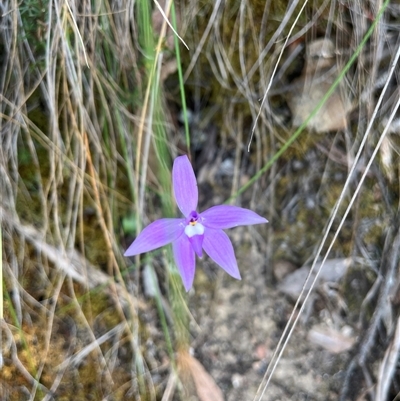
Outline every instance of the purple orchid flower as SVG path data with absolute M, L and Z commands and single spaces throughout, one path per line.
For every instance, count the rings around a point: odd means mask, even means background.
M 195 271 L 195 253 L 201 258 L 203 249 L 210 258 L 234 278 L 241 279 L 233 247 L 229 237 L 221 230 L 243 225 L 249 225 L 267 223 L 267 220 L 250 210 L 234 206 L 224 205 L 214 206 L 201 213 L 196 212 L 198 201 L 198 189 L 196 179 L 188 157 L 186 155 L 175 158 L 172 174 L 173 188 L 176 201 L 180 210 L 185 218 L 165 218 L 154 221 L 144 229 L 126 251 L 124 256 L 132 256 L 153 250 L 168 244 L 172 242 L 174 258 L 183 281 L 184 288 L 189 291 L 193 283 Z

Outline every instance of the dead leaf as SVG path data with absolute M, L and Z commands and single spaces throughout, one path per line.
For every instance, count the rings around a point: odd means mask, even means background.
M 328 328 L 315 326 L 309 331 L 308 336 L 308 340 L 312 343 L 320 346 L 330 352 L 335 354 L 343 352 L 347 350 L 353 346 L 356 340 L 352 337 L 344 334 L 339 331 L 332 328 Z
M 193 383 L 195 388 L 196 394 L 201 401 L 224 401 L 224 397 L 222 392 L 213 379 L 198 360 L 190 355 L 188 351 L 180 351 L 178 354 L 178 359 L 179 375 L 183 384 L 185 391 L 189 393 L 188 397 L 193 390 Z
M 337 77 L 336 57 L 334 44 L 330 39 L 325 38 L 316 40 L 307 44 L 307 49 L 305 65 L 301 76 L 293 82 L 294 89 L 287 96 L 287 102 L 292 114 L 292 123 L 294 127 L 298 127 L 307 120 L 310 115 L 325 95 Z M 343 88 L 337 87 L 333 93 L 313 118 L 308 122 L 307 127 L 312 130 L 321 133 L 343 129 L 347 128 L 347 114 L 350 110 L 351 106 L 347 100 L 342 97 Z

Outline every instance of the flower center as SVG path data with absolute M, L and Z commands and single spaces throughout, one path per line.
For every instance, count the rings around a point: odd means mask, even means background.
M 187 224 L 185 228 L 185 234 L 190 238 L 196 235 L 203 235 L 204 231 L 204 226 L 200 223 L 199 218 L 200 218 L 199 214 L 195 211 L 192 211 L 189 215 L 186 220 Z

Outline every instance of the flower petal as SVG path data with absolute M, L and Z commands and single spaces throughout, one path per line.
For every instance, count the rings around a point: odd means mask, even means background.
M 176 158 L 173 165 L 172 176 L 173 188 L 177 205 L 184 216 L 188 216 L 190 212 L 195 211 L 197 207 L 198 199 L 198 189 L 195 175 L 188 157 L 185 155 Z
M 187 236 L 182 234 L 177 240 L 173 242 L 173 250 L 174 258 L 176 263 L 184 285 L 186 291 L 189 291 L 192 286 L 194 278 L 195 270 L 195 254 Z
M 204 235 L 195 235 L 191 237 L 188 237 L 189 241 L 190 242 L 193 249 L 199 258 L 202 258 L 202 246 L 204 238 Z
M 240 280 L 241 278 L 237 263 L 235 256 L 233 247 L 231 242 L 228 236 L 222 230 L 216 229 L 212 229 L 208 228 L 205 232 L 204 236 L 203 247 L 204 251 L 208 254 L 210 258 L 226 271 L 229 274 L 233 277 Z
M 256 224 L 267 223 L 268 221 L 251 210 L 229 205 L 218 205 L 210 208 L 200 214 L 201 218 L 201 222 L 205 227 L 219 229 L 226 229 L 242 225 L 252 225 Z
M 168 244 L 174 241 L 181 236 L 184 231 L 185 225 L 185 219 L 167 218 L 163 218 L 155 221 L 143 229 L 142 231 L 124 254 L 124 256 L 132 256 L 153 250 Z

